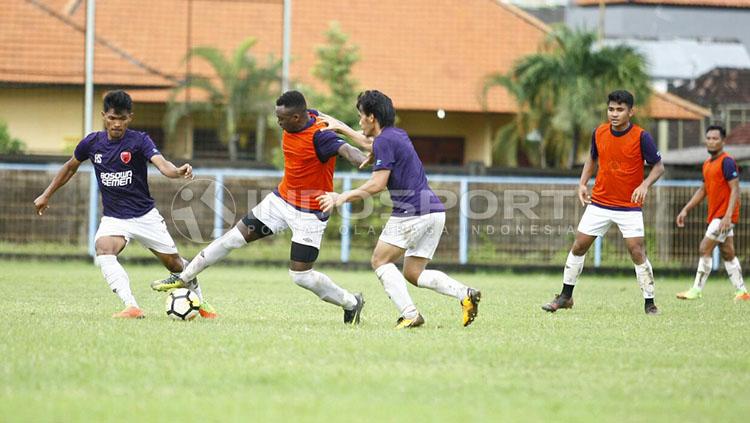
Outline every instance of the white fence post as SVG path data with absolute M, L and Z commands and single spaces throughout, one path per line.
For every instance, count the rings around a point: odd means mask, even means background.
M 341 211 L 342 219 L 340 232 L 341 238 L 341 249 L 340 258 L 342 263 L 348 263 L 350 255 L 350 245 L 351 241 L 350 226 L 351 203 L 345 203 Z M 346 174 L 343 179 L 343 183 L 342 192 L 351 190 L 352 183 L 352 179 L 350 175 Z
M 602 247 L 603 237 L 601 236 L 597 236 L 595 240 L 594 249 L 594 267 L 598 269 L 601 265 L 601 261 Z
M 223 234 L 223 220 L 222 211 L 224 208 L 224 187 L 223 185 L 224 177 L 223 173 L 218 173 L 215 178 L 214 185 L 214 201 L 213 210 L 214 212 L 213 229 L 212 237 L 215 239 L 219 237 Z
M 468 181 L 465 177 L 460 180 L 460 189 L 459 196 L 460 200 L 459 217 L 459 264 L 466 264 L 468 261 L 468 239 L 469 235 L 468 220 L 468 213 L 469 207 L 468 200 Z
M 88 222 L 88 253 L 93 259 L 96 255 L 95 244 L 95 236 L 97 228 L 98 212 L 98 183 L 95 172 L 92 168 L 89 172 L 89 187 Z

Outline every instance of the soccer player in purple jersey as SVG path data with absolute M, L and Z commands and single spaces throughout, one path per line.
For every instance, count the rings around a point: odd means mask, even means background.
M 147 178 L 147 163 L 152 162 L 162 174 L 170 178 L 192 178 L 192 168 L 188 163 L 178 167 L 163 157 L 147 134 L 127 129 L 133 118 L 131 97 L 124 91 L 116 90 L 106 94 L 103 101 L 103 118 L 105 130 L 91 133 L 78 144 L 72 157 L 64 164 L 45 191 L 33 201 L 39 216 L 49 207 L 49 201 L 53 194 L 73 177 L 82 162 L 88 159 L 92 162 L 97 178 L 103 206 L 103 216 L 95 237 L 96 257 L 95 261 L 112 291 L 117 294 L 126 308 L 112 316 L 116 318 L 143 318 L 144 314 L 138 305 L 131 291 L 128 275 L 117 259 L 118 254 L 122 251 L 131 239 L 135 239 L 153 252 L 170 272 L 180 273 L 188 262 L 179 255 L 174 242 L 168 231 L 163 218 L 154 206 L 154 200 L 150 195 Z M 203 300 L 201 291 L 196 278 L 189 287 L 196 292 L 201 299 L 200 314 L 206 318 L 215 318 L 216 314 L 212 307 Z
M 351 138 L 362 147 L 371 151 L 374 161 L 372 177 L 359 188 L 342 193 L 328 193 L 317 198 L 325 212 L 345 203 L 368 198 L 388 188 L 393 204 L 393 211 L 380 236 L 371 259 L 371 265 L 389 297 L 395 304 L 400 314 L 395 328 L 413 328 L 424 324 L 424 319 L 417 309 L 408 292 L 406 280 L 418 287 L 430 289 L 442 294 L 456 298 L 462 306 L 462 326 L 468 326 L 476 317 L 481 296 L 480 291 L 466 286 L 440 271 L 426 269 L 438 245 L 445 224 L 445 207 L 429 187 L 423 166 L 406 132 L 394 126 L 395 112 L 391 99 L 379 91 L 369 90 L 360 94 L 357 103 L 362 133 L 357 132 L 335 118 L 324 116 L 330 130 L 336 130 Z M 403 274 L 395 265 L 404 256 Z

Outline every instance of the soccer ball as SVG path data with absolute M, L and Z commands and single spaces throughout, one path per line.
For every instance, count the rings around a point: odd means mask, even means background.
M 170 292 L 167 297 L 165 302 L 166 314 L 172 319 L 185 321 L 194 319 L 199 313 L 200 300 L 196 293 L 186 288 L 179 288 Z

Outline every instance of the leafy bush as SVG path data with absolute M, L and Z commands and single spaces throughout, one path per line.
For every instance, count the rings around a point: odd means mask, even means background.
M 23 153 L 26 148 L 25 143 L 19 139 L 11 136 L 8 130 L 7 125 L 4 121 L 0 120 L 0 154 L 18 154 Z

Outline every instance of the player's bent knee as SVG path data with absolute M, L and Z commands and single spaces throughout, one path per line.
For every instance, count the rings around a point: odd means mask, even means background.
M 377 269 L 383 265 L 388 264 L 388 261 L 385 260 L 379 257 L 373 256 L 371 257 L 371 261 L 370 263 L 373 270 Z
M 646 261 L 646 256 L 644 252 L 642 251 L 631 251 L 630 253 L 632 261 L 637 264 L 640 264 Z
M 726 251 L 728 252 L 721 251 L 721 256 L 724 261 L 733 261 L 736 256 L 734 252 L 735 251 Z
M 225 234 L 220 238 L 221 246 L 226 249 L 229 250 L 240 248 L 247 244 L 245 237 L 237 227 L 234 227 Z
M 273 234 L 272 230 L 250 212 L 246 216 L 241 219 L 241 223 L 247 228 L 246 234 L 242 234 L 245 236 L 245 240 L 248 242 L 263 238 Z
M 405 272 L 404 275 L 405 279 L 410 283 L 415 286 L 419 286 L 418 284 L 418 280 L 421 273 L 411 272 Z
M 313 289 L 315 285 L 315 278 L 312 269 L 304 271 L 295 271 L 290 269 L 289 274 L 293 282 L 297 285 L 301 287 L 305 288 L 309 290 Z

